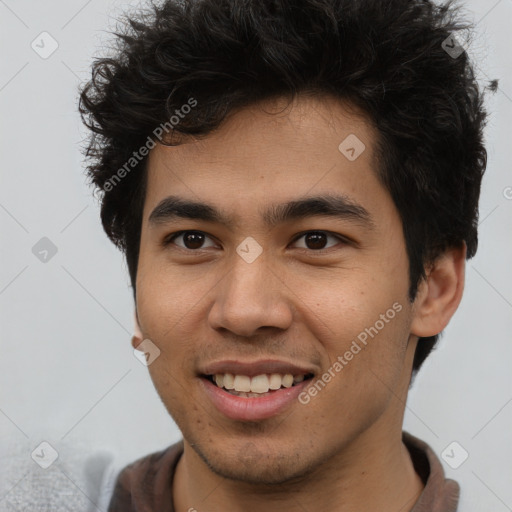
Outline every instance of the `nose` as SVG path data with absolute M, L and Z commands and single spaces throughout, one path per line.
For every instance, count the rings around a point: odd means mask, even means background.
M 269 328 L 286 329 L 290 327 L 293 317 L 293 310 L 290 298 L 292 294 L 283 279 L 279 277 L 276 270 L 272 269 L 265 257 L 260 257 L 249 264 L 236 254 L 231 269 L 221 280 L 215 288 L 214 304 L 209 312 L 209 325 L 216 330 L 226 329 L 239 336 L 249 337 L 256 334 L 258 329 Z

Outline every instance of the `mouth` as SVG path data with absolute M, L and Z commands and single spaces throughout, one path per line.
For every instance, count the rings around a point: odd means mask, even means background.
M 292 375 L 275 373 L 269 374 L 262 374 L 252 377 L 245 375 L 236 375 L 228 373 L 220 373 L 216 374 L 204 374 L 200 377 L 205 379 L 217 387 L 234 396 L 246 398 L 259 398 L 271 395 L 282 389 L 288 389 L 310 380 L 315 376 L 312 373 Z
M 198 379 L 206 396 L 217 411 L 229 419 L 239 421 L 254 422 L 263 420 L 277 416 L 292 406 L 298 407 L 300 403 L 298 399 L 300 394 L 310 383 L 314 376 L 313 372 L 304 374 L 261 374 L 250 377 L 246 375 L 222 374 L 201 374 Z

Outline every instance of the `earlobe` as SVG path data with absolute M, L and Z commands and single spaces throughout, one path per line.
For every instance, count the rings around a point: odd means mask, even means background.
M 461 246 L 448 249 L 436 259 L 427 273 L 427 278 L 420 283 L 417 296 L 414 303 L 413 312 L 413 320 L 411 326 L 411 333 L 419 337 L 429 337 L 440 333 L 446 326 L 460 304 L 464 287 L 465 271 L 466 245 L 464 242 Z
M 132 337 L 131 342 L 133 348 L 136 349 L 138 345 L 142 342 L 143 338 L 143 335 L 138 321 L 136 307 L 134 310 L 134 333 Z

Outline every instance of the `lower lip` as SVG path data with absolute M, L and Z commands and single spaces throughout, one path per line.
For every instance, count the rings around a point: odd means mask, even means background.
M 288 407 L 292 402 L 298 402 L 298 397 L 302 390 L 309 384 L 311 379 L 308 379 L 289 388 L 282 388 L 260 398 L 239 397 L 231 394 L 214 384 L 204 377 L 199 377 L 200 380 L 207 394 L 218 410 L 230 419 L 242 421 L 256 421 L 266 419 L 274 416 L 278 414 Z

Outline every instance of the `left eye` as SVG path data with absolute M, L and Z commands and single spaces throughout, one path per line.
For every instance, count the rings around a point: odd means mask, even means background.
M 343 241 L 341 237 L 329 233 L 324 231 L 310 231 L 300 235 L 299 237 L 295 239 L 295 242 L 303 238 L 305 239 L 305 245 L 301 248 L 310 249 L 316 251 L 321 251 L 325 249 L 324 245 L 329 237 L 339 242 Z

